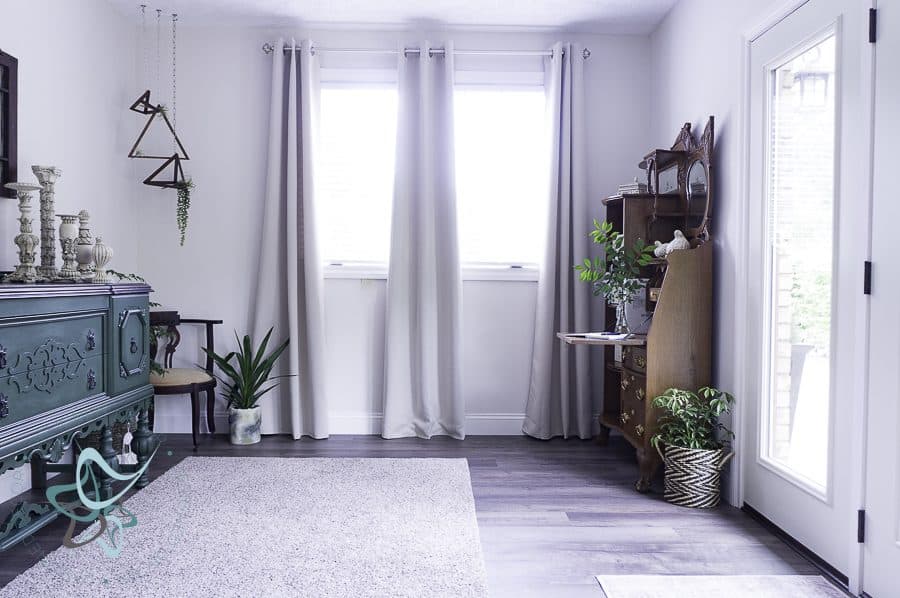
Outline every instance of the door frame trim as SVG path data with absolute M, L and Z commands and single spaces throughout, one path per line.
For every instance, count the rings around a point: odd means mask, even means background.
M 750 164 L 751 68 L 751 44 L 811 0 L 781 0 L 764 17 L 743 31 L 740 41 L 741 76 L 740 99 L 738 106 L 740 172 L 738 184 L 739 213 L 743 224 L 739 229 L 737 242 L 741 271 L 747 272 L 750 264 Z M 857 338 L 863 350 L 857 352 L 857 371 L 862 373 L 862 379 L 857 381 L 862 400 L 860 408 L 847 428 L 851 436 L 851 462 L 860 464 L 852 484 L 850 501 L 853 508 L 865 509 L 866 499 L 867 456 L 866 451 L 868 407 L 868 378 L 870 307 L 866 298 Z M 863 125 L 864 168 L 865 172 L 864 197 L 867 212 L 865 216 L 868 233 L 865 253 L 866 259 L 871 260 L 872 203 L 873 205 L 875 44 L 866 43 L 861 52 L 861 103 L 869 111 Z M 744 365 L 750 352 L 757 350 L 747 346 L 748 328 L 751 306 L 748 299 L 749 287 L 746 281 L 739 276 L 736 281 L 735 313 L 745 316 L 737 318 L 734 363 L 737 388 L 743 397 L 749 396 L 752 388 L 751 379 Z M 732 503 L 738 505 L 745 504 L 745 485 L 742 454 L 746 447 L 744 428 L 750 414 L 744 401 L 739 399 L 734 414 L 733 428 L 738 432 L 734 445 L 739 457 L 731 483 L 731 495 L 736 498 Z M 864 546 L 856 542 L 855 526 L 851 526 L 855 535 L 846 539 L 851 544 L 848 568 L 849 590 L 858 595 L 862 587 Z M 877 7 L 877 0 L 858 0 L 860 11 Z M 869 40 L 866 31 L 860 39 Z M 868 19 L 862 19 L 864 26 L 868 27 Z M 855 516 L 855 511 L 847 516 Z
M 811 563 L 819 572 L 842 590 L 847 591 L 849 581 L 847 577 L 778 526 L 750 505 L 744 503 L 740 509 L 780 539 L 801 556 Z

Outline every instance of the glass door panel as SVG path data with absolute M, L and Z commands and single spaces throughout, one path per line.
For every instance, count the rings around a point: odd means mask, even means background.
M 767 139 L 767 310 L 768 322 L 764 379 L 768 397 L 763 402 L 761 459 L 825 493 L 828 481 L 832 354 L 832 327 L 835 190 L 835 38 L 834 33 L 793 55 L 769 72 Z

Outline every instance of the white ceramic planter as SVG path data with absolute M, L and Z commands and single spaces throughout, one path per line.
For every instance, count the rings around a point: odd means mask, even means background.
M 257 406 L 251 409 L 240 409 L 230 408 L 229 413 L 230 435 L 230 443 L 237 445 L 245 445 L 254 444 L 260 442 L 261 412 L 261 408 Z

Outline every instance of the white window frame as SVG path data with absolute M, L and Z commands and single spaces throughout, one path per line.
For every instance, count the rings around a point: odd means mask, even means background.
M 499 89 L 544 88 L 544 73 L 536 71 L 504 71 L 458 70 L 454 74 L 455 88 L 474 89 L 489 87 Z M 538 282 L 539 278 L 539 268 L 538 264 L 524 263 L 505 264 L 501 263 L 466 263 L 461 266 L 462 281 Z M 320 86 L 331 88 L 348 88 L 364 86 L 397 86 L 397 73 L 395 69 L 371 69 L 321 68 L 320 73 Z M 324 263 L 323 274 L 325 279 L 375 280 L 386 280 L 388 276 L 388 264 L 379 262 L 353 262 Z

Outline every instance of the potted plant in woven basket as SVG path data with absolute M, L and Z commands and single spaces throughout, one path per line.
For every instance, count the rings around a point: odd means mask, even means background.
M 733 456 L 729 442 L 735 435 L 717 420 L 720 416 L 730 412 L 735 398 L 728 393 L 709 387 L 703 387 L 696 393 L 689 390 L 670 388 L 662 395 L 653 399 L 653 405 L 664 413 L 659 419 L 657 432 L 650 440 L 663 459 L 665 466 L 665 499 L 671 503 L 692 508 L 709 508 L 718 505 L 720 498 L 720 479 L 722 469 Z
M 289 377 L 287 375 L 271 377 L 271 372 L 275 364 L 289 343 L 289 338 L 266 355 L 267 346 L 273 330 L 271 327 L 259 346 L 255 348 L 249 335 L 245 335 L 242 340 L 235 335 L 239 349 L 222 356 L 206 348 L 202 349 L 214 360 L 222 375 L 216 377 L 222 384 L 222 393 L 228 402 L 229 412 L 230 438 L 231 443 L 241 445 L 258 443 L 260 439 L 261 411 L 257 403 L 262 396 L 277 386 L 278 382 L 269 382 L 277 378 Z

